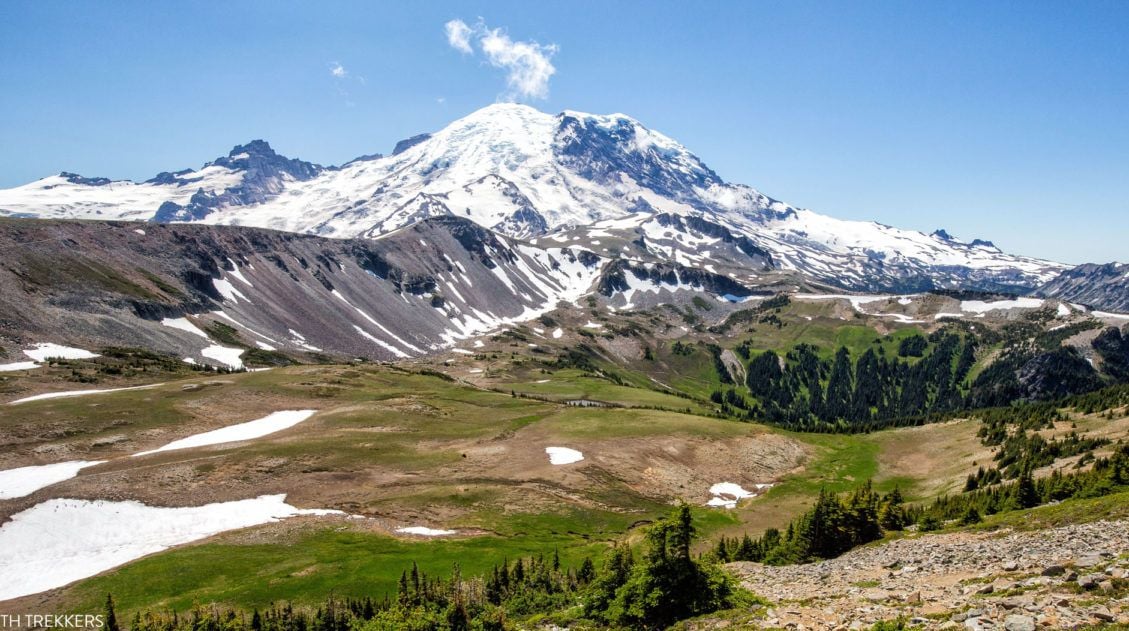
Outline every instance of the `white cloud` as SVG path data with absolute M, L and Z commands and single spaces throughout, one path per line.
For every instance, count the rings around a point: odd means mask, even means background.
M 470 42 L 471 29 L 466 23 L 459 19 L 453 19 L 445 24 L 445 29 L 449 45 L 459 51 L 465 54 L 472 54 L 473 52 Z
M 336 78 L 345 78 L 348 74 L 347 70 L 338 62 L 334 62 L 331 66 L 330 71 L 331 75 Z
M 445 27 L 449 45 L 466 54 L 473 54 L 472 35 L 477 38 L 477 43 L 488 63 L 507 72 L 508 91 L 504 98 L 511 99 L 547 99 L 550 79 L 557 72 L 550 59 L 559 50 L 555 44 L 543 45 L 535 41 L 515 42 L 500 28 L 489 29 L 481 20 L 472 28 L 460 19 L 446 22 Z
M 549 59 L 557 52 L 557 47 L 551 44 L 544 46 L 536 42 L 514 42 L 500 29 L 486 30 L 480 41 L 481 49 L 492 66 L 507 69 L 507 83 L 513 95 L 525 98 L 547 98 L 549 80 L 556 70 Z

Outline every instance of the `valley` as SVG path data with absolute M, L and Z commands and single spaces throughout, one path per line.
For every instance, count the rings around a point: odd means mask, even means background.
M 431 576 L 446 576 L 455 561 L 468 577 L 486 573 L 497 561 L 553 552 L 572 568 L 587 558 L 599 563 L 617 541 L 633 541 L 677 500 L 692 505 L 705 552 L 719 539 L 783 528 L 810 507 L 819 491 L 846 492 L 871 479 L 882 493 L 898 488 L 914 504 L 963 491 L 968 474 L 992 462 L 993 449 L 977 435 L 983 423 L 959 406 L 903 426 L 864 433 L 805 433 L 750 421 L 748 379 L 757 357 L 741 348 L 782 353 L 809 343 L 821 361 L 832 362 L 839 346 L 856 358 L 875 348 L 883 356 L 915 362 L 904 348 L 921 335 L 923 357 L 937 352 L 941 331 L 976 331 L 930 314 L 964 310 L 982 331 L 975 363 L 955 386 L 967 394 L 1017 330 L 1038 337 L 1077 320 L 1082 340 L 1103 318 L 1071 307 L 1067 316 L 1051 305 L 1003 301 L 994 309 L 939 294 L 894 298 L 791 297 L 761 308 L 723 301 L 663 304 L 632 312 L 598 306 L 560 308 L 496 334 L 469 339 L 445 353 L 389 363 L 356 360 L 348 364 L 316 363 L 295 353 L 285 365 L 254 372 L 215 370 L 139 350 L 126 352 L 91 346 L 94 357 L 46 360 L 37 368 L 4 373 L 0 472 L 56 462 L 90 462 L 67 479 L 0 502 L 5 520 L 55 498 L 188 508 L 279 496 L 293 509 L 260 525 L 213 534 L 56 589 L 17 596 L 12 605 L 91 610 L 110 591 L 121 611 L 187 609 L 199 601 L 260 610 L 280 601 L 315 607 L 329 592 L 348 599 L 394 592 L 401 572 L 415 563 Z M 1075 432 L 1112 441 L 1087 452 L 1105 458 L 1129 430 L 1124 406 L 1085 412 L 1071 411 L 1043 437 L 1050 439 Z M 178 441 L 285 411 L 309 410 L 312 414 L 277 430 L 229 442 L 174 448 Z M 750 492 L 727 508 L 710 508 L 711 487 L 725 481 Z M 574 449 L 582 459 L 554 465 L 546 448 Z M 1072 469 L 1078 458 L 1065 458 L 1039 470 L 1039 476 Z M 714 400 L 727 389 L 741 393 L 745 408 Z M 1079 341 L 1076 351 L 1105 363 L 1109 358 Z M 37 400 L 37 395 L 89 390 L 106 391 Z
M 1006 253 L 992 243 L 820 215 L 724 180 L 681 144 L 625 115 L 550 114 L 502 102 L 400 143 L 391 151 L 328 167 L 280 155 L 258 139 L 198 168 L 166 172 L 139 183 L 64 173 L 0 192 L 0 578 L 0 611 L 111 611 L 137 631 L 184 628 L 287 629 L 837 628 L 1014 628 L 1129 624 L 1124 578 L 1129 408 L 1129 325 L 1121 264 L 1070 265 Z M 1055 564 L 1104 572 L 1085 584 L 1039 575 Z M 982 582 L 1017 600 L 980 605 Z M 1103 554 L 1096 562 L 1071 547 L 1075 536 Z

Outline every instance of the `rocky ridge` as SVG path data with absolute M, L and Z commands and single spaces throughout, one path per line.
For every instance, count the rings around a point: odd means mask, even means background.
M 922 535 L 857 549 L 836 559 L 810 564 L 777 567 L 745 562 L 730 563 L 727 568 L 740 578 L 742 585 L 771 602 L 763 618 L 750 624 L 755 628 L 843 630 L 866 629 L 878 621 L 906 619 L 914 628 L 1025 631 L 1040 629 L 1077 629 L 1106 624 L 1129 624 L 1129 521 L 1103 521 L 1030 532 L 960 532 Z

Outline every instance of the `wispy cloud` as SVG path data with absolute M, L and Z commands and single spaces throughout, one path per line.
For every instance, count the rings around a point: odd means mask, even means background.
M 344 78 L 348 76 L 348 71 L 338 62 L 334 62 L 331 64 L 330 71 L 331 75 L 336 78 Z
M 449 45 L 459 51 L 465 54 L 472 54 L 473 52 L 470 42 L 471 29 L 466 23 L 459 19 L 453 19 L 445 24 L 445 29 Z
M 543 99 L 548 97 L 550 79 L 557 72 L 550 59 L 559 51 L 555 44 L 544 45 L 534 41 L 513 41 L 502 28 L 490 28 L 481 20 L 472 28 L 461 20 L 455 19 L 445 23 L 445 29 L 450 46 L 466 54 L 473 54 L 472 37 L 477 40 L 478 46 L 489 65 L 506 70 L 508 91 L 505 97 L 510 100 L 523 99 Z

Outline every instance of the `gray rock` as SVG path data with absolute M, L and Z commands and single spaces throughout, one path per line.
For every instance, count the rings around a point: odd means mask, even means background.
M 1009 615 L 1004 622 L 1004 629 L 1007 631 L 1036 631 L 1036 625 L 1034 617 L 1023 615 Z
M 1055 564 L 1047 566 L 1042 570 L 1041 574 L 1044 576 L 1060 576 L 1066 573 L 1066 569 L 1064 566 Z
M 1083 567 L 1087 568 L 1097 566 L 1103 562 L 1102 556 L 1095 554 L 1091 554 L 1090 555 L 1086 555 L 1074 559 L 1073 564 L 1077 567 Z
M 1077 582 L 1078 586 L 1084 589 L 1089 590 L 1096 588 L 1101 581 L 1104 580 L 1104 576 L 1100 574 L 1089 574 L 1078 577 Z

